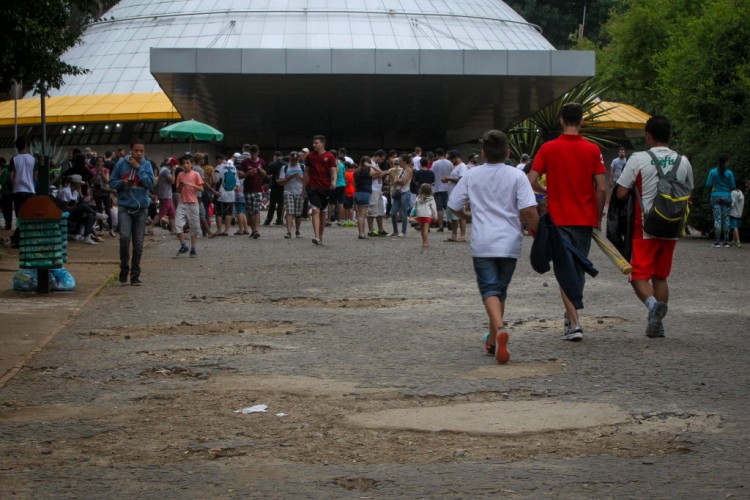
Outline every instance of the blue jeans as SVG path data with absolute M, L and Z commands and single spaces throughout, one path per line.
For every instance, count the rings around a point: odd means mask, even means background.
M 402 192 L 400 199 L 392 200 L 391 215 L 394 234 L 398 232 L 398 214 L 401 213 L 402 221 L 402 233 L 405 234 L 408 226 L 408 215 L 410 206 L 411 194 L 409 191 Z
M 120 274 L 121 278 L 130 274 L 131 278 L 138 278 L 141 272 L 140 263 L 142 255 L 147 219 L 148 221 L 148 207 L 137 209 L 132 209 L 120 206 L 118 209 L 118 214 L 120 237 Z M 130 258 L 130 252 L 131 240 L 133 249 L 132 262 Z
M 730 225 L 731 197 L 727 196 L 711 196 L 711 202 L 713 211 L 715 242 L 725 241 L 729 241 Z

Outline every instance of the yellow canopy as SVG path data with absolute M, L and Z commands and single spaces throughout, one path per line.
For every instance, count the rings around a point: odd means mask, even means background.
M 630 105 L 616 102 L 601 101 L 592 108 L 593 113 L 603 110 L 607 110 L 594 121 L 591 125 L 595 127 L 626 129 L 633 129 L 642 131 L 650 115 Z
M 126 94 L 107 94 L 80 96 L 55 96 L 46 99 L 47 123 L 84 123 L 125 121 L 182 120 L 181 116 L 174 107 L 168 97 L 162 91 L 152 93 Z M 41 123 L 40 98 L 18 99 L 18 125 L 36 125 Z M 14 100 L 0 102 L 0 126 L 14 126 Z

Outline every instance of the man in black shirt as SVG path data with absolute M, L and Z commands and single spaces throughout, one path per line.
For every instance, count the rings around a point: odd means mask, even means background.
M 268 174 L 271 188 L 270 195 L 270 199 L 267 216 L 263 226 L 269 226 L 274 217 L 276 211 L 276 225 L 283 225 L 282 216 L 283 218 L 283 196 L 284 190 L 283 186 L 278 183 L 279 175 L 284 165 L 283 156 L 280 151 L 276 151 L 273 156 L 273 160 L 268 167 Z

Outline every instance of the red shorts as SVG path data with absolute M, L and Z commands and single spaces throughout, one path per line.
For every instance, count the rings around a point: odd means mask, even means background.
M 169 219 L 174 219 L 176 215 L 175 210 L 172 199 L 159 199 L 159 212 L 157 218 L 160 219 L 166 215 Z
M 419 224 L 430 224 L 432 219 L 430 218 L 432 217 L 419 217 L 418 216 L 417 221 Z
M 653 238 L 651 239 L 634 239 L 633 244 L 631 264 L 633 268 L 631 276 L 631 280 L 648 280 L 652 278 L 665 279 L 668 277 L 671 271 L 673 254 L 677 240 L 669 240 Z

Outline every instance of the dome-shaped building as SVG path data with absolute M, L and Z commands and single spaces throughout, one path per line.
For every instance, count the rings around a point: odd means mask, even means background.
M 65 143 L 121 144 L 129 133 L 158 142 L 158 129 L 173 120 L 192 118 L 213 124 L 227 135 L 225 142 L 230 148 L 249 140 L 269 149 L 297 147 L 314 133 L 327 134 L 334 142 L 356 148 L 448 145 L 469 141 L 491 127 L 505 127 L 526 116 L 594 73 L 593 52 L 555 50 L 538 30 L 500 0 L 124 0 L 87 28 L 81 42 L 64 55 L 64 61 L 91 70 L 87 74 L 67 77 L 63 87 L 50 93 L 48 109 L 50 139 Z M 34 127 L 38 120 L 38 100 L 29 95 L 19 103 L 19 124 Z M 0 126 L 7 130 L 12 104 L 0 104 Z

